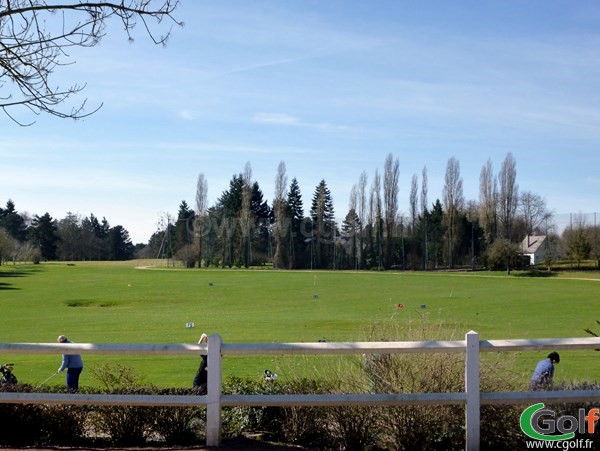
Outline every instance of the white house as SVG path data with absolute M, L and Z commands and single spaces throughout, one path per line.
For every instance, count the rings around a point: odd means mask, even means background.
M 553 252 L 551 250 L 546 236 L 533 236 L 527 235 L 524 239 L 521 244 L 521 249 L 522 253 L 530 258 L 530 264 L 533 265 L 539 264 L 543 262 L 547 252 Z

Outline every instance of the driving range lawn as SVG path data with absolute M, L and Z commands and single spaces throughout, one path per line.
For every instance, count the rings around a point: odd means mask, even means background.
M 374 327 L 377 331 L 392 324 L 400 328 L 410 323 L 444 324 L 448 339 L 463 339 L 466 331 L 478 331 L 482 339 L 586 337 L 585 327 L 600 332 L 599 319 L 600 281 L 596 274 L 553 277 L 508 276 L 497 273 L 341 272 L 318 271 L 226 270 L 144 268 L 136 261 L 123 264 L 77 263 L 0 266 L 0 320 L 3 342 L 54 342 L 61 333 L 78 343 L 196 343 L 201 333 L 219 333 L 227 343 L 266 342 L 365 341 Z M 160 386 L 190 387 L 199 359 L 186 356 L 165 357 L 84 355 L 85 368 L 81 380 L 81 385 L 98 385 L 92 377 L 93 367 L 105 361 L 133 367 L 147 382 Z M 224 375 L 260 377 L 265 368 L 280 372 L 280 377 L 292 368 L 299 374 L 318 362 L 317 358 L 285 358 L 269 356 L 255 356 L 246 358 L 225 358 Z M 15 362 L 15 373 L 21 382 L 39 384 L 55 373 L 60 364 L 60 355 L 0 355 L 0 363 Z M 600 373 L 600 353 L 593 351 L 562 351 L 556 379 L 597 380 Z M 536 362 L 545 356 L 546 352 L 528 352 L 515 355 L 515 370 L 525 382 Z M 50 383 L 63 384 L 63 375 L 51 379 Z M 186 323 L 194 323 L 194 328 L 186 327 Z

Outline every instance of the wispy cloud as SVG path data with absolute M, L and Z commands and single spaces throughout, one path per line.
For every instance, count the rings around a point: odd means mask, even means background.
M 318 154 L 320 150 L 300 147 L 280 146 L 255 146 L 243 145 L 235 143 L 223 143 L 219 144 L 215 143 L 195 142 L 179 142 L 175 143 L 169 142 L 163 142 L 155 144 L 157 149 L 169 152 L 174 152 L 169 158 L 177 158 L 176 152 L 180 151 L 185 152 L 217 152 L 221 154 L 228 153 L 255 154 L 278 155 L 284 152 L 287 154 Z M 188 158 L 184 154 L 181 158 Z
M 316 123 L 306 122 L 296 117 L 290 115 L 278 113 L 257 113 L 251 118 L 254 123 L 282 126 L 288 126 L 312 128 L 322 130 L 348 130 L 352 128 L 344 125 L 339 125 L 328 123 Z
M 272 113 L 256 113 L 253 118 L 253 122 L 260 123 L 277 125 L 294 126 L 298 126 L 302 124 L 298 118 L 286 114 Z
M 186 120 L 190 121 L 195 119 L 195 117 L 193 113 L 187 110 L 183 110 L 179 112 L 179 117 L 185 120 Z

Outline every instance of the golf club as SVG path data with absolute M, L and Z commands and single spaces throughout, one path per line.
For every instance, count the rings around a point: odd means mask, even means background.
M 37 385 L 39 386 L 43 385 L 58 374 L 60 373 L 54 373 L 42 382 L 39 384 Z

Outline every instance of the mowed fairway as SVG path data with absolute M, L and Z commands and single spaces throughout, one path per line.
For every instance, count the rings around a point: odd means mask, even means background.
M 580 280 L 561 277 L 544 278 L 512 277 L 490 273 L 460 273 L 333 272 L 237 270 L 139 269 L 132 264 L 96 264 L 88 263 L 3 266 L 0 270 L 0 320 L 3 342 L 54 342 L 59 334 L 65 334 L 73 341 L 83 343 L 196 343 L 201 332 L 220 334 L 229 343 L 270 342 L 365 341 L 371 329 L 393 324 L 401 328 L 410 321 L 443 322 L 449 339 L 462 339 L 467 331 L 475 330 L 485 339 L 586 337 L 585 328 L 599 329 L 594 320 L 599 319 L 600 280 Z M 103 362 L 113 362 L 132 367 L 150 383 L 160 386 L 189 387 L 199 361 L 192 356 L 155 357 L 84 355 L 85 368 L 81 385 L 98 385 L 91 377 L 93 367 Z M 39 384 L 55 373 L 60 363 L 60 355 L 0 355 L 0 363 L 15 362 L 15 373 L 23 383 Z M 600 373 L 600 353 L 592 351 L 563 351 L 556 379 L 582 379 L 597 380 Z M 282 371 L 280 357 L 254 356 L 250 358 L 226 358 L 224 366 L 224 375 L 260 377 L 265 368 Z M 535 365 L 547 352 L 517 354 L 515 371 L 526 378 Z M 297 362 L 293 365 L 300 374 L 306 367 L 306 361 Z M 51 379 L 51 383 L 63 383 L 63 375 Z M 185 327 L 192 321 L 195 328 Z

